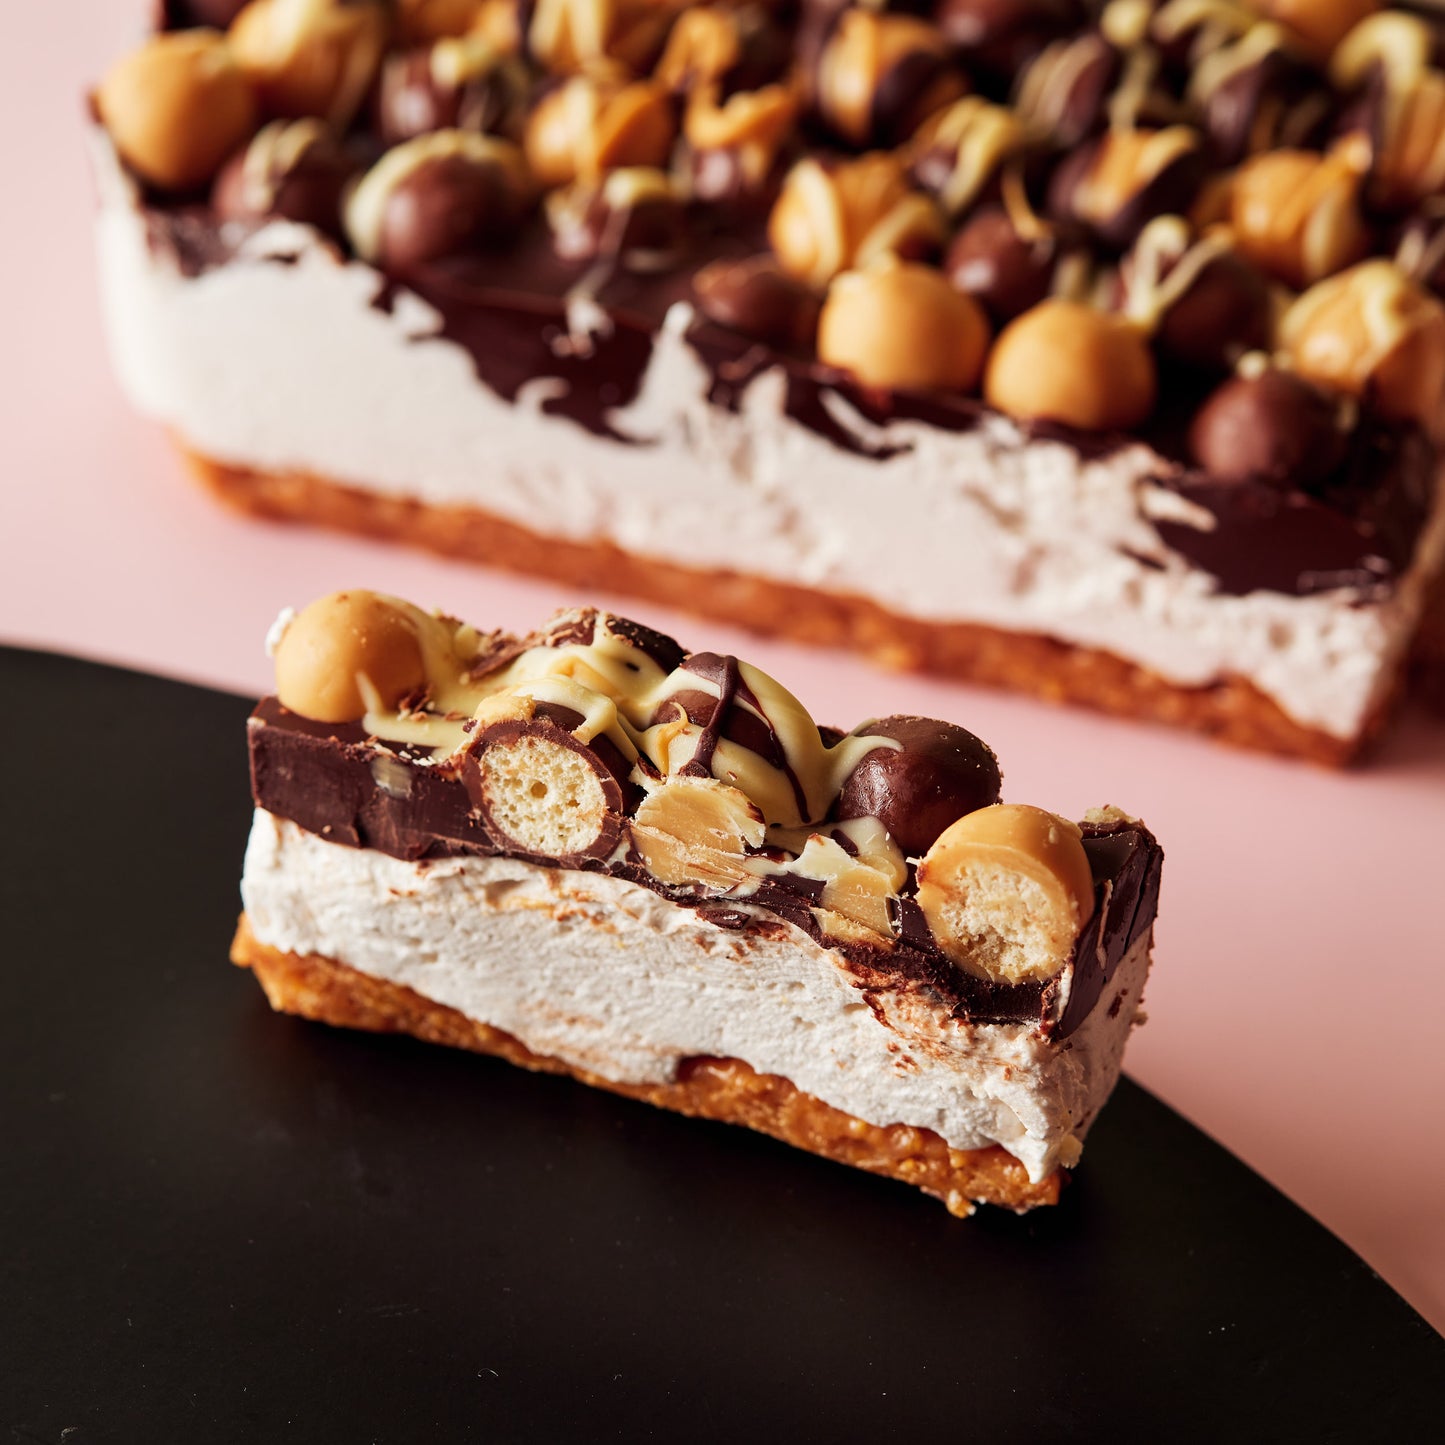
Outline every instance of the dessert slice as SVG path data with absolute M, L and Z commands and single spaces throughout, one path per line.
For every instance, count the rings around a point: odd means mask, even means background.
M 109 70 L 96 92 L 102 287 L 118 374 L 136 405 L 168 426 L 210 490 L 246 511 L 354 530 L 727 617 L 732 622 L 1331 762 L 1350 759 L 1384 723 L 1445 548 L 1445 69 L 1445 22 L 1423 13 L 1236 0 L 952 0 L 902 8 L 812 0 L 796 5 L 464 0 L 442 6 L 344 0 L 170 0 L 160 32 Z
M 1076 824 L 1034 807 L 1001 802 L 998 764 L 987 746 L 957 725 L 914 717 L 882 717 L 844 733 L 820 725 L 774 680 L 738 658 L 692 652 L 641 625 L 596 610 L 567 611 L 524 640 L 475 628 L 371 592 L 344 592 L 283 617 L 273 636 L 277 686 L 248 724 L 256 814 L 242 884 L 245 908 L 232 958 L 254 970 L 274 1007 L 336 1024 L 393 1031 L 490 1053 L 679 1111 L 747 1125 L 826 1157 L 916 1184 L 962 1214 L 980 1200 L 1021 1210 L 1052 1201 L 1116 1079 L 1147 976 L 1163 854 L 1144 825 L 1110 808 Z

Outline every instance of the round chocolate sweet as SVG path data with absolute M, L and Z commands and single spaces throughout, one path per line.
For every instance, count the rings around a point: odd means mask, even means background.
M 933 719 L 902 715 L 879 719 L 858 730 L 857 736 L 891 738 L 901 744 L 900 748 L 877 747 L 865 755 L 842 784 L 833 814 L 837 819 L 877 817 L 908 857 L 923 856 L 942 832 L 964 815 L 1000 801 L 1001 776 L 995 755 L 979 738 L 961 727 Z
M 1236 165 L 1252 151 L 1281 143 L 1281 126 L 1292 117 L 1305 115 L 1303 104 L 1313 82 L 1312 72 L 1296 57 L 1283 49 L 1268 50 L 1250 64 L 1231 69 L 1202 99 L 1201 114 L 1203 128 L 1213 144 L 1216 160 L 1226 166 Z M 1299 145 L 1309 137 L 1289 136 L 1285 143 Z M 1261 119 L 1274 119 L 1262 135 Z M 1329 107 L 1321 106 L 1318 113 L 1327 115 Z
M 1228 370 L 1243 353 L 1268 346 L 1273 308 L 1268 286 L 1261 274 L 1243 258 L 1225 251 L 1204 264 L 1182 294 L 1166 306 L 1155 332 L 1155 343 L 1162 354 L 1185 365 L 1205 370 Z
M 359 167 L 333 135 L 312 121 L 273 123 L 226 163 L 216 178 L 211 195 L 211 206 L 222 220 L 257 221 L 277 217 L 309 225 L 338 240 L 343 239 L 342 202 L 346 189 Z M 285 134 L 302 130 L 307 132 L 296 145 L 284 144 Z
M 1328 478 L 1343 462 L 1347 442 L 1337 423 L 1336 407 L 1322 391 L 1291 372 L 1271 368 L 1254 377 L 1237 376 L 1223 383 L 1204 403 L 1190 427 L 1189 443 L 1196 462 L 1216 479 L 1228 482 L 1261 481 L 1284 489 L 1307 488 Z
M 975 298 L 986 310 L 996 325 L 1002 325 L 1037 304 L 1049 293 L 1057 258 L 1057 243 L 1051 236 L 1030 242 L 1019 235 L 1004 208 L 990 205 L 975 212 L 958 232 L 948 250 L 943 269 L 953 287 Z
M 815 342 L 820 306 L 817 296 L 799 281 L 783 272 L 771 256 L 764 254 L 736 261 L 716 261 L 701 269 L 693 279 L 693 287 L 700 311 L 711 321 L 762 343 L 790 350 L 811 350 Z
M 518 200 L 501 166 L 456 154 L 444 154 L 424 159 L 399 180 L 386 199 L 381 221 L 378 259 L 383 265 L 398 269 L 483 250 L 510 235 L 518 219 Z

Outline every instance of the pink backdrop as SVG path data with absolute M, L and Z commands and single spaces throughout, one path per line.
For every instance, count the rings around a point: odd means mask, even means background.
M 1168 861 L 1148 1024 L 1130 1045 L 1129 1072 L 1255 1167 L 1344 1238 L 1436 1325 L 1445 1329 L 1445 1054 L 1438 1037 L 1445 1006 L 1445 957 L 1439 920 L 1445 793 L 1445 724 L 1411 711 L 1370 771 L 1346 776 L 1217 749 L 1197 740 L 914 678 L 890 676 L 844 658 L 758 642 L 724 629 L 644 608 L 647 619 L 695 645 L 740 651 L 787 682 L 821 718 L 845 725 L 869 713 L 914 711 L 956 719 L 988 738 L 1003 759 L 1008 797 L 1074 813 L 1110 801 L 1144 817 L 1164 840 Z M 13 6 L 0 56 L 0 147 L 8 201 L 0 245 L 6 302 L 0 344 L 7 455 L 0 547 L 0 639 L 111 660 L 255 694 L 268 686 L 261 638 L 280 607 L 344 585 L 379 587 L 487 624 L 526 628 L 555 606 L 582 600 L 564 588 L 517 580 L 363 543 L 252 523 L 223 513 L 191 487 L 158 431 L 129 413 L 107 368 L 98 321 L 89 229 L 92 197 L 82 139 L 82 89 L 138 30 L 144 0 Z

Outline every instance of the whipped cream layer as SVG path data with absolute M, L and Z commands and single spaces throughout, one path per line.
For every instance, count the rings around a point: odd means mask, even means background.
M 843 450 L 785 413 L 782 369 L 765 370 L 743 389 L 734 411 L 708 401 L 712 376 L 684 337 L 691 308 L 676 304 L 655 343 L 639 395 L 608 417 L 621 442 L 541 410 L 559 383 L 541 380 L 509 402 L 481 384 L 465 349 L 437 335 L 442 318 L 404 290 L 375 305 L 387 283 L 372 267 L 345 261 L 308 228 L 278 221 L 247 238 L 234 258 L 197 276 L 183 275 L 166 247 L 152 247 L 133 189 L 107 153 L 101 156 L 100 270 L 115 366 L 135 406 L 167 424 L 186 446 L 219 462 L 265 471 L 301 471 L 381 495 L 476 508 L 545 536 L 613 545 L 638 556 L 864 597 L 896 614 L 938 624 L 964 621 L 1105 650 L 1185 688 L 1234 677 L 1248 681 L 1297 722 L 1343 740 L 1356 736 L 1387 688 L 1423 605 L 1424 584 L 1445 546 L 1445 508 L 1438 508 L 1409 573 L 1381 600 L 1344 588 L 1302 597 L 1262 590 L 1235 597 L 1162 543 L 1151 517 L 1209 530 L 1215 519 L 1150 478 L 1169 465 L 1142 443 L 1092 458 L 1064 443 L 1029 436 L 1005 417 L 991 415 L 964 432 L 903 420 L 875 427 L 834 396 L 846 430 L 897 454 L 873 457 Z M 595 306 L 577 304 L 557 347 L 585 348 L 608 321 Z
M 1077 1162 L 1084 1133 L 1118 1080 L 1125 1043 L 1141 1000 L 1148 968 L 1148 933 L 1125 956 L 1099 1005 L 1064 1044 L 1050 1043 L 1036 1024 L 969 1024 L 903 986 L 864 993 L 842 956 L 771 916 L 765 933 L 724 928 L 627 880 L 499 858 L 459 858 L 411 864 L 375 851 L 332 844 L 258 808 L 246 854 L 242 893 L 249 924 L 259 942 L 289 953 L 321 955 L 414 992 L 513 1035 L 531 1050 L 620 1083 L 670 1083 L 681 1060 L 697 1056 L 734 1057 L 870 1124 L 928 1128 L 958 1150 L 1000 1145 L 1023 1164 L 1034 1182 Z

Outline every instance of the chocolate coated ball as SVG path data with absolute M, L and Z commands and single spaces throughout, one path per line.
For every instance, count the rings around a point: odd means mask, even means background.
M 859 729 L 858 736 L 892 738 L 903 746 L 897 749 L 878 747 L 866 754 L 843 783 L 834 811 L 838 819 L 878 817 L 908 857 L 923 856 L 942 832 L 962 816 L 999 801 L 1001 780 L 997 759 L 987 745 L 969 731 L 947 722 L 912 716 L 888 716 Z
M 1161 353 L 1192 367 L 1221 370 L 1229 368 L 1242 354 L 1268 345 L 1272 312 L 1269 288 L 1259 272 L 1241 258 L 1225 252 L 1204 265 L 1185 291 L 1166 308 L 1154 336 Z
M 709 320 L 757 341 L 786 349 L 811 350 L 816 334 L 820 303 L 811 290 L 782 271 L 770 255 L 759 255 L 739 261 L 717 261 L 701 269 L 693 279 L 693 288 L 700 310 Z
M 379 260 L 385 265 L 399 269 L 482 250 L 510 234 L 516 222 L 517 205 L 506 175 L 499 166 L 454 153 L 425 159 L 399 180 L 385 202 L 380 231 Z
M 223 220 L 259 221 L 274 216 L 310 225 L 339 240 L 342 236 L 342 198 L 357 166 L 331 134 L 308 120 L 292 123 L 278 122 L 262 131 L 248 147 L 230 158 L 217 177 L 211 193 L 211 206 Z M 315 127 L 315 135 L 296 147 L 273 142 L 279 132 Z
M 1258 480 L 1282 487 L 1307 487 L 1329 477 L 1344 459 L 1345 439 L 1337 424 L 1335 406 L 1319 389 L 1290 372 L 1270 369 L 1255 377 L 1234 377 L 1218 388 L 1201 407 L 1190 428 L 1189 442 L 1195 461 L 1216 479 L 1232 482 Z
M 1052 237 L 1030 242 L 1020 237 L 1007 213 L 999 206 L 990 206 L 977 211 L 955 236 L 944 261 L 944 271 L 952 285 L 982 304 L 996 324 L 1003 324 L 1043 300 L 1049 291 L 1058 250 Z

